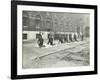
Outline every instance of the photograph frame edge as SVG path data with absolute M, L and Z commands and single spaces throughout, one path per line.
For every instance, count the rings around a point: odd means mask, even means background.
M 85 75 L 95 74 L 99 73 L 96 71 L 98 71 L 97 66 L 97 49 L 98 51 L 97 47 L 98 49 L 97 43 L 98 45 L 97 40 L 97 36 L 98 38 L 97 33 L 97 10 L 98 12 L 97 7 L 97 5 L 85 5 L 87 6 L 80 4 L 64 4 L 64 6 L 60 6 L 64 3 L 55 3 L 43 2 L 26 1 L 25 1 L 11 1 L 11 79 L 22 79 L 31 78 L 35 78 L 50 77 L 55 77 L 66 76 L 70 76 Z M 44 74 L 40 74 L 32 75 L 34 74 L 22 75 L 17 75 L 17 5 L 27 5 L 28 2 L 28 5 L 33 5 L 31 4 L 35 5 L 33 3 L 38 6 L 40 4 L 41 7 L 41 3 L 44 7 L 43 3 L 44 4 L 46 4 L 45 6 L 48 6 L 46 5 L 51 6 L 52 8 L 52 4 L 54 5 L 56 4 L 60 7 L 67 7 L 67 5 L 72 5 L 70 6 L 74 8 L 76 5 L 76 7 L 80 8 L 93 9 L 95 14 L 94 15 L 94 28 L 95 26 L 94 31 L 94 55 L 95 53 L 94 58 L 94 63 L 95 61 L 94 66 L 94 71 L 90 71 L 76 72 L 59 73 L 57 73 Z M 81 7 L 77 7 L 79 6 L 81 6 Z M 90 6 L 89 8 L 87 7 Z M 49 3 L 49 5 L 48 4 Z

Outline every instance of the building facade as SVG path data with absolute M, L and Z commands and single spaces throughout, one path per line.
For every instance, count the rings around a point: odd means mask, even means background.
M 22 16 L 23 23 L 22 21 L 23 25 L 23 40 L 27 40 L 36 39 L 37 36 L 39 32 L 41 32 L 43 36 L 44 39 L 47 39 L 48 34 L 51 32 L 53 32 L 55 34 L 60 33 L 61 35 L 61 33 L 65 34 L 70 33 L 80 33 L 80 32 L 85 34 L 86 33 L 88 36 L 89 32 L 85 32 L 86 28 L 87 26 L 88 28 L 87 30 L 89 30 L 89 25 L 90 27 L 89 22 L 89 14 L 77 13 L 73 13 L 57 12 L 50 12 L 34 11 L 23 11 L 23 15 L 22 13 L 23 17 Z

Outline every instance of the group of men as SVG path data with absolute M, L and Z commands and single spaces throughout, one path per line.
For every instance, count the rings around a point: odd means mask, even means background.
M 45 47 L 45 45 L 43 45 L 44 41 L 44 40 L 41 33 L 40 32 L 38 38 L 37 42 L 39 47 L 42 48 L 40 47 Z M 50 34 L 48 36 L 48 43 L 46 44 L 50 45 L 48 44 L 53 45 L 54 45 L 53 40 L 54 42 L 53 36 L 54 35 Z
M 83 34 L 79 35 L 78 35 L 74 33 L 73 34 L 69 33 L 71 34 L 65 34 L 62 36 L 63 35 L 59 35 L 58 39 L 59 43 L 70 42 L 78 41 L 78 37 L 79 39 L 79 36 L 82 41 L 84 39 L 84 35 Z M 44 41 L 43 36 L 42 38 L 42 34 L 39 34 L 38 39 L 38 45 L 41 49 L 41 47 L 45 47 L 45 45 L 43 45 Z M 52 42 L 54 42 L 54 35 L 50 34 L 48 36 L 48 40 L 47 44 L 49 45 L 49 44 L 53 46 L 54 45 L 56 45 Z

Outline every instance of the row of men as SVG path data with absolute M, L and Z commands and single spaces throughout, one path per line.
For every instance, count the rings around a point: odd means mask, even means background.
M 59 43 L 69 42 L 78 41 L 79 37 L 82 41 L 84 39 L 84 35 L 80 34 L 82 35 L 72 34 L 65 34 L 62 36 L 63 35 L 59 35 L 58 39 Z M 38 38 L 38 42 L 37 42 L 40 48 L 44 46 L 44 44 L 43 46 L 44 40 L 41 34 L 39 34 Z M 48 43 L 46 44 L 55 45 L 53 42 L 54 42 L 54 35 L 50 34 L 48 36 Z

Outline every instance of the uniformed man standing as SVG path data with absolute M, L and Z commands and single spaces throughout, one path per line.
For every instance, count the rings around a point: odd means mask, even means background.
M 50 45 L 53 45 L 53 36 L 54 35 L 50 34 L 48 36 L 48 45 L 50 42 Z
M 68 34 L 65 34 L 64 37 L 64 41 L 67 42 L 68 42 L 68 36 L 67 38 Z
M 63 37 L 60 33 L 59 36 L 59 42 L 61 43 L 65 43 L 63 41 Z
M 77 41 L 77 37 L 75 33 L 74 34 L 74 40 Z
M 38 39 L 38 44 L 40 48 L 43 47 L 43 43 L 44 41 L 41 34 L 39 34 Z
M 72 42 L 73 41 L 72 38 L 72 34 L 70 32 L 69 36 L 69 40 Z

